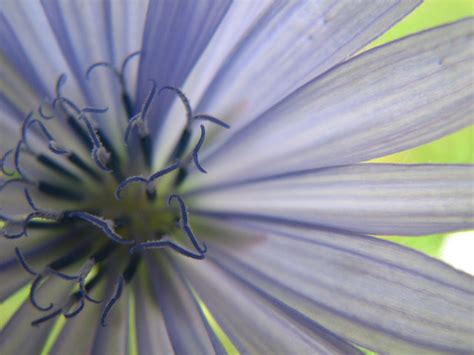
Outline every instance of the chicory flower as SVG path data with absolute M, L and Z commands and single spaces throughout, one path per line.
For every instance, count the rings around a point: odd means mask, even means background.
M 127 353 L 130 329 L 135 329 L 138 353 L 189 354 L 225 353 L 222 336 L 217 336 L 214 320 L 239 352 L 257 354 L 360 353 L 356 345 L 376 351 L 395 353 L 469 353 L 473 351 L 474 284 L 472 277 L 428 256 L 377 238 L 372 235 L 420 235 L 473 228 L 472 165 L 398 165 L 363 162 L 429 142 L 470 125 L 474 106 L 473 71 L 474 20 L 465 19 L 356 54 L 419 5 L 417 1 L 237 1 L 217 0 L 181 1 L 9 1 L 2 1 L 0 17 L 0 132 L 1 182 L 0 300 L 4 300 L 23 287 L 29 287 L 29 298 L 1 331 L 0 353 L 38 353 L 58 319 L 66 318 L 53 346 L 53 353 Z

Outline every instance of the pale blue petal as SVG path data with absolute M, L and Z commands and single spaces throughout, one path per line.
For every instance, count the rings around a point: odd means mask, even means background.
M 474 109 L 474 74 L 472 70 L 474 55 L 474 19 L 468 19 L 426 31 L 366 52 L 333 69 L 306 85 L 238 132 L 214 153 L 201 160 L 211 174 L 190 179 L 195 186 L 205 184 L 263 176 L 311 168 L 332 166 L 359 162 L 386 155 L 426 143 L 458 130 L 472 123 L 471 113 Z
M 51 350 L 51 354 L 72 354 L 70 355 L 90 354 L 92 349 L 96 333 L 96 327 L 93 325 L 100 324 L 100 306 L 90 303 L 86 303 L 83 310 L 78 315 L 73 318 L 66 320 L 65 324 Z M 105 284 L 99 287 L 103 288 L 100 293 L 104 293 Z M 119 342 L 118 337 L 115 341 Z
M 219 136 L 213 148 L 217 149 L 234 132 L 301 86 L 330 68 L 347 59 L 412 11 L 421 1 L 358 1 L 340 2 L 329 0 L 320 1 L 275 2 L 260 17 L 247 34 L 233 49 L 208 87 L 198 109 L 222 118 L 232 126 L 232 130 L 219 132 Z
M 155 353 L 164 354 L 173 354 L 173 348 L 164 317 L 161 309 L 164 305 L 157 302 L 152 290 L 149 275 L 145 276 L 144 272 L 137 276 L 138 280 L 134 280 L 132 286 L 136 296 L 135 300 L 136 314 L 136 330 L 138 353 L 141 354 Z M 154 275 L 152 272 L 151 277 Z
M 146 264 L 151 273 L 151 286 L 153 290 L 155 302 L 157 302 L 161 309 L 171 343 L 175 353 L 182 354 L 194 353 L 201 354 L 213 353 L 216 349 L 206 323 L 196 301 L 180 275 L 173 269 L 168 260 L 164 258 L 164 254 L 162 252 L 159 258 L 150 258 L 150 263 Z
M 183 269 L 185 275 L 211 313 L 235 346 L 241 353 L 256 354 L 273 354 L 277 353 L 286 354 L 356 354 L 361 353 L 350 345 L 316 324 L 303 323 L 304 315 L 292 313 L 285 313 L 276 305 L 271 302 L 275 300 L 263 299 L 255 292 L 212 263 L 207 261 L 200 262 L 198 266 L 188 258 L 182 257 L 177 257 L 175 262 L 178 267 Z
M 131 292 L 130 287 L 124 287 L 121 297 L 119 299 L 114 305 L 107 317 L 105 327 L 101 325 L 101 322 L 95 322 L 89 325 L 91 328 L 95 328 L 93 345 L 92 347 L 91 354 L 125 354 L 128 352 L 129 330 L 129 292 Z M 110 298 L 110 296 L 115 287 L 115 280 L 109 278 L 106 288 Z M 86 306 L 96 306 L 91 303 Z M 100 310 L 96 309 L 96 312 L 101 312 Z M 83 323 L 81 327 L 85 327 Z M 74 341 L 78 341 L 77 337 Z
M 286 96 L 295 89 L 351 55 L 382 33 L 416 7 L 420 1 L 351 2 L 346 4 L 329 1 L 277 2 L 261 1 L 256 2 L 237 2 L 233 3 L 217 32 L 184 85 L 184 92 L 188 94 L 191 103 L 197 112 L 208 112 L 221 118 L 232 126 L 231 130 L 216 129 L 211 124 L 208 128 L 211 132 L 208 149 L 216 149 L 245 124 L 255 119 L 257 115 Z M 186 117 L 179 103 L 169 115 L 155 150 L 164 153 L 164 157 L 156 156 L 158 160 L 166 159 L 172 142 L 176 142 L 182 129 L 181 121 Z M 157 167 L 165 163 L 158 161 Z M 254 84 L 258 77 L 258 85 Z
M 304 171 L 246 183 L 199 191 L 190 194 L 189 204 L 197 212 L 201 211 L 222 214 L 241 215 L 253 219 L 270 219 L 285 220 L 289 223 L 318 227 L 322 226 L 371 234 L 400 235 L 420 235 L 474 228 L 474 165 L 415 165 L 361 164 L 356 165 Z
M 259 223 L 243 224 L 236 220 L 233 229 L 228 222 L 220 229 L 212 231 L 208 228 L 205 240 L 209 243 L 208 257 L 229 273 L 249 284 L 261 292 L 275 298 L 342 337 L 375 351 L 387 351 L 404 354 L 411 353 L 471 353 L 474 349 L 472 314 L 474 310 L 474 278 L 420 253 L 392 243 L 361 235 L 339 233 Z M 215 221 L 205 220 L 207 224 L 222 225 Z
M 34 354 L 39 352 L 43 347 L 46 342 L 49 333 L 54 324 L 54 320 L 43 323 L 36 327 L 31 325 L 31 322 L 39 318 L 46 316 L 50 312 L 40 312 L 34 308 L 30 302 L 26 301 L 8 322 L 2 330 L 0 341 L 0 349 L 2 354 Z M 59 306 L 63 302 L 70 290 L 70 282 L 59 282 L 49 279 L 37 292 L 38 299 L 47 304 L 51 302 Z
M 246 35 L 252 30 L 259 18 L 267 12 L 275 4 L 268 0 L 259 1 L 236 1 L 232 2 L 217 30 L 202 54 L 189 74 L 181 89 L 186 95 L 192 107 L 197 108 L 199 102 L 210 83 L 233 50 L 242 39 Z M 158 133 L 154 149 L 156 151 L 154 163 L 157 169 L 163 167 L 179 139 L 186 123 L 186 114 L 180 101 L 175 100 Z
M 97 107 L 110 107 L 106 114 L 115 119 L 97 120 L 99 124 L 110 139 L 118 146 L 123 145 L 122 134 L 126 120 L 125 113 L 120 98 L 120 92 L 117 78 L 108 70 L 98 70 L 91 75 L 90 83 L 86 78 L 86 71 L 93 64 L 99 62 L 106 62 L 116 65 L 114 48 L 109 45 L 112 35 L 111 18 L 112 14 L 109 7 L 105 6 L 105 2 L 93 1 L 82 3 L 54 0 L 50 1 L 42 1 L 43 8 L 61 52 L 67 63 L 72 76 L 65 86 L 66 93 L 70 92 L 72 97 L 78 106 L 83 107 L 87 105 Z M 77 87 L 74 91 L 70 90 L 70 83 L 77 83 Z M 135 41 L 140 42 L 141 37 L 137 37 Z M 125 58 L 117 58 L 118 62 Z M 124 55 L 117 52 L 117 56 Z

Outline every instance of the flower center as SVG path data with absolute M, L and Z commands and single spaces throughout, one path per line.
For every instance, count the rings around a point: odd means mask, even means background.
M 12 186 L 23 193 L 30 211 L 24 213 L 22 218 L 0 213 L 3 237 L 17 239 L 27 236 L 29 231 L 40 229 L 50 231 L 61 230 L 65 234 L 55 242 L 66 251 L 54 260 L 47 262 L 42 271 L 32 268 L 20 249 L 16 248 L 16 255 L 23 268 L 34 277 L 30 288 L 30 301 L 38 310 L 46 312 L 56 307 L 54 311 L 32 322 L 34 326 L 62 314 L 69 319 L 81 311 L 86 301 L 97 303 L 106 302 L 103 308 L 102 325 L 106 324 L 107 315 L 120 296 L 124 285 L 133 278 L 144 252 L 151 249 L 165 249 L 196 259 L 204 259 L 208 247 L 199 241 L 191 227 L 184 198 L 174 193 L 187 176 L 189 167 L 193 164 L 201 173 L 207 173 L 199 159 L 199 152 L 205 140 L 206 130 L 204 125 L 200 125 L 200 136 L 194 144 L 191 138 L 195 122 L 204 120 L 225 128 L 229 126 L 213 116 L 193 113 L 189 101 L 179 89 L 167 85 L 158 91 L 154 80 L 150 80 L 151 88 L 139 111 L 135 112 L 135 106 L 126 88 L 124 72 L 128 62 L 141 53 L 135 52 L 125 59 L 120 71 L 105 62 L 91 65 L 85 76 L 89 77 L 95 68 L 106 67 L 120 79 L 121 101 L 128 120 L 124 131 L 122 147 L 115 147 L 95 117 L 107 114 L 108 108 L 81 107 L 61 93 L 67 77 L 61 74 L 56 84 L 56 97 L 37 108 L 42 120 L 34 118 L 31 112 L 22 125 L 21 138 L 16 147 L 5 154 L 0 161 L 0 168 L 8 178 L 0 187 L 0 193 Z M 151 170 L 153 141 L 148 125 L 149 111 L 155 97 L 165 91 L 173 92 L 185 107 L 187 123 L 170 156 L 166 167 L 157 171 Z M 45 306 L 37 301 L 37 290 L 54 278 L 66 280 L 80 290 L 72 292 L 62 304 Z M 89 152 L 90 159 L 72 149 L 57 143 L 54 127 L 56 123 L 63 128 Z M 115 278 L 115 291 L 107 299 L 99 300 L 90 295 L 108 274 Z M 47 141 L 47 154 L 32 144 L 32 134 L 43 136 Z M 33 165 L 46 172 L 46 177 L 32 169 Z M 126 158 L 119 156 L 118 151 L 125 151 Z

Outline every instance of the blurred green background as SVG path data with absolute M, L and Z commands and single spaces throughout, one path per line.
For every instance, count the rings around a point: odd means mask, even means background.
M 469 16 L 474 16 L 474 0 L 427 0 L 427 1 L 383 36 L 368 47 L 376 46 L 421 30 Z M 375 160 L 377 162 L 414 163 L 474 163 L 474 127 L 470 127 L 432 143 L 414 149 Z M 393 236 L 387 239 L 412 247 L 435 257 L 439 257 L 446 235 L 434 235 L 414 238 Z M 27 297 L 29 289 L 25 288 L 5 302 L 0 305 L 0 329 L 20 305 Z M 230 353 L 235 353 L 235 348 L 225 340 L 225 335 L 221 333 L 221 339 Z M 43 349 L 42 354 L 46 354 L 55 337 L 53 334 Z M 132 334 L 130 352 L 136 354 L 134 338 Z M 129 301 L 132 309 L 134 300 Z M 58 331 L 61 326 L 58 321 Z M 220 328 L 215 323 L 215 328 Z

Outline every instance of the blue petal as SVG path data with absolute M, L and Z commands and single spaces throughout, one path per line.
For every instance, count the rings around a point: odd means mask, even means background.
M 204 178 L 197 173 L 195 179 L 190 179 L 195 185 L 227 180 L 239 180 L 305 169 L 354 163 L 386 155 L 426 143 L 458 130 L 472 123 L 471 113 L 474 109 L 474 87 L 472 47 L 474 43 L 474 20 L 470 18 L 417 34 L 366 52 L 332 69 L 301 88 L 245 127 L 237 132 L 216 151 L 201 158 L 202 162 L 212 174 Z
M 228 223 L 224 224 L 207 220 L 202 222 L 209 224 L 225 226 L 213 231 L 208 230 L 209 258 L 227 272 L 252 287 L 257 291 L 275 298 L 342 337 L 375 351 L 390 351 L 394 353 L 417 353 L 424 352 L 471 353 L 474 349 L 472 314 L 474 310 L 474 281 L 473 277 L 458 271 L 443 263 L 407 248 L 377 239 L 360 235 L 310 230 L 304 228 L 279 226 L 265 223 L 243 223 L 236 219 L 234 229 Z
M 203 211 L 223 215 L 240 215 L 247 218 L 265 220 L 284 220 L 290 223 L 318 227 L 322 226 L 371 234 L 398 235 L 420 235 L 474 228 L 474 194 L 473 190 L 474 172 L 474 165 L 409 165 L 362 164 L 356 165 L 302 171 L 244 183 L 224 185 L 207 190 L 196 191 L 190 194 L 194 199 L 187 199 L 195 212 Z
M 39 349 L 42 349 L 54 324 L 54 319 L 46 322 L 36 327 L 31 325 L 31 321 L 46 315 L 45 313 L 41 313 L 36 310 L 29 301 L 26 301 L 5 326 L 2 330 L 2 335 L 0 338 L 0 348 L 4 354 L 29 354 L 38 353 Z M 72 284 L 49 279 L 38 291 L 38 298 L 48 304 L 51 302 L 56 305 L 61 306 L 71 288 Z
M 296 312 L 286 313 L 278 305 L 274 299 L 265 299 L 241 282 L 215 264 L 206 260 L 200 263 L 198 267 L 189 259 L 181 257 L 176 257 L 175 263 L 180 268 L 198 294 L 237 349 L 242 353 L 257 354 L 273 354 L 277 353 L 288 354 L 292 353 L 301 354 L 325 353 L 329 354 L 361 354 L 356 348 L 316 324 L 304 321 L 305 316 Z
M 345 2 L 321 1 L 277 2 L 262 16 L 249 33 L 233 50 L 207 90 L 199 107 L 199 111 L 207 111 L 215 114 L 228 116 L 233 127 L 240 128 L 305 83 L 337 64 L 347 59 L 412 11 L 421 1 L 361 1 Z
M 136 293 L 136 329 L 138 353 L 143 354 L 153 353 L 168 354 L 173 353 L 173 349 L 163 313 L 161 309 L 163 305 L 159 304 L 154 297 L 149 278 L 144 272 L 137 276 L 138 280 L 134 279 L 132 285 Z
M 129 292 L 132 292 L 129 287 L 124 287 L 122 295 L 114 305 L 107 318 L 107 326 L 103 327 L 100 322 L 93 323 L 88 326 L 95 328 L 93 345 L 91 352 L 93 354 L 125 354 L 128 350 L 129 328 Z M 114 289 L 115 279 L 111 276 L 107 282 L 106 287 L 107 293 Z M 78 341 L 78 338 L 71 337 L 74 341 Z M 93 307 L 96 305 L 88 304 L 89 307 Z M 84 327 L 83 322 L 80 326 Z M 107 303 L 103 303 L 104 307 Z M 95 311 L 98 312 L 97 308 Z
M 200 56 L 222 20 L 230 4 L 229 0 L 219 1 L 204 0 L 191 2 L 169 1 L 151 1 L 148 10 L 143 41 L 144 56 L 140 66 L 137 97 L 138 102 L 143 102 L 147 94 L 147 81 L 151 78 L 155 79 L 159 88 L 168 85 L 180 87 Z M 162 95 L 166 98 L 150 108 L 149 116 L 155 118 L 151 124 L 151 131 L 154 132 L 161 123 L 164 114 L 168 110 L 171 99 L 175 97 L 171 95 Z
M 148 270 L 152 271 L 150 278 L 155 300 L 160 307 L 173 348 L 176 353 L 183 354 L 193 353 L 202 354 L 214 353 L 215 349 L 212 337 L 212 333 L 207 327 L 198 305 L 181 276 L 174 269 L 162 252 L 159 258 L 149 258 L 150 263 L 147 264 Z
M 51 350 L 51 354 L 65 354 L 69 353 L 86 354 L 90 354 L 92 349 L 97 329 L 96 329 L 95 325 L 100 323 L 100 313 L 97 306 L 90 303 L 87 303 L 82 312 L 75 317 L 67 320 Z M 99 292 L 104 292 L 105 284 L 101 284 Z M 116 335 L 115 341 L 119 343 L 118 333 Z

